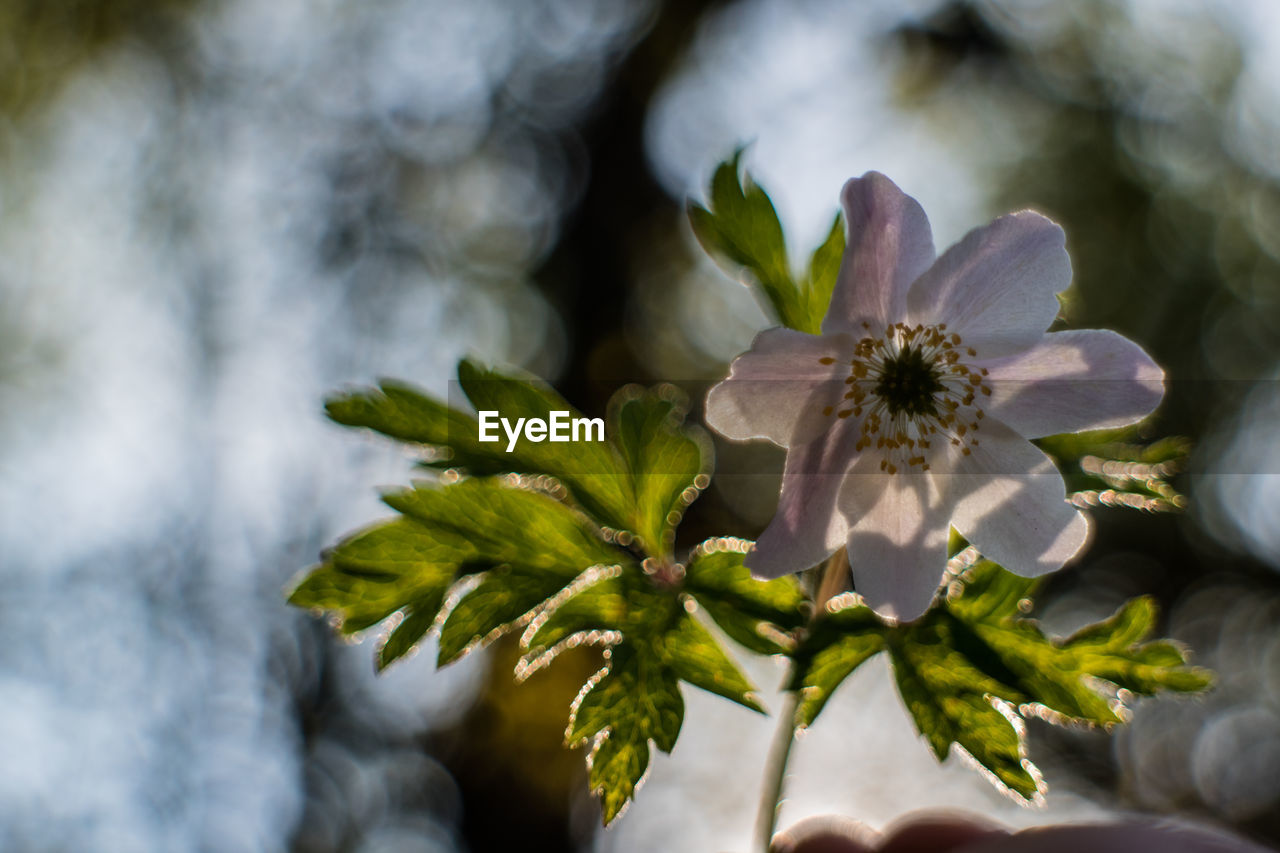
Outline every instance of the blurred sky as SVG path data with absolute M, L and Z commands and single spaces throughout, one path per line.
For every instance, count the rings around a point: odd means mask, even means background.
M 132 7 L 114 36 L 76 22 L 80 4 L 48 4 L 48 18 L 0 2 L 11 43 L 0 143 L 0 632 L 0 748 L 10 769 L 0 780 L 0 848 L 19 850 L 461 850 L 467 803 L 450 773 L 421 746 L 426 732 L 459 722 L 487 674 L 480 659 L 437 673 L 430 649 L 375 679 L 369 646 L 337 645 L 314 620 L 283 605 L 283 586 L 337 536 L 382 515 L 373 488 L 408 476 L 406 456 L 324 422 L 320 402 L 334 388 L 395 375 L 444 395 L 456 359 L 466 352 L 557 378 L 594 331 L 562 320 L 566 298 L 544 275 L 609 162 L 592 162 L 595 110 L 627 84 L 627 59 L 661 29 L 672 4 L 634 0 L 387 0 L 229 0 Z M 1192 380 L 1267 379 L 1214 395 L 1193 489 L 1197 510 L 1176 529 L 1207 554 L 1280 566 L 1280 464 L 1275 437 L 1280 330 L 1279 9 L 1267 0 L 963 4 L 1005 40 L 1046 58 L 1032 87 L 965 55 L 940 68 L 903 45 L 944 3 L 742 0 L 711 5 L 676 47 L 644 110 L 642 150 L 666 205 L 658 221 L 627 223 L 642 245 L 625 259 L 629 280 L 595 282 L 621 294 L 615 333 L 650 377 L 712 380 L 768 321 L 756 303 L 695 250 L 678 206 L 736 144 L 748 142 L 747 166 L 770 189 L 797 255 L 819 242 L 845 177 L 877 168 L 923 202 L 942 248 L 1025 192 L 1088 181 L 1042 164 L 1080 80 L 1051 64 L 1066 43 L 1087 57 L 1101 94 L 1127 117 L 1115 135 L 1133 179 L 1178 226 L 1209 234 L 1211 275 L 1185 286 L 1216 289 L 1187 339 L 1150 335 Z M 916 806 L 950 804 L 1022 824 L 1075 818 L 1119 807 L 1168 810 L 1280 834 L 1266 819 L 1280 801 L 1280 596 L 1273 577 L 1255 569 L 1179 583 L 1168 628 L 1222 672 L 1222 687 L 1207 700 L 1146 703 L 1116 740 L 1045 740 L 1050 807 L 1020 810 L 957 760 L 940 769 L 911 729 L 881 661 L 858 672 L 798 748 L 784 822 L 834 809 L 880 824 Z M 576 836 L 582 849 L 746 849 L 771 724 L 705 695 L 690 695 L 684 733 L 615 831 L 593 834 L 579 796 Z M 1090 556 L 1044 615 L 1063 632 L 1168 578 L 1157 558 L 1129 547 Z M 1110 311 L 1095 289 L 1140 290 L 1143 282 L 1107 281 L 1081 293 L 1079 318 L 1142 324 L 1132 301 Z M 767 522 L 772 495 L 704 497 L 741 527 Z M 1095 254 L 1124 255 L 1130 231 L 1099 248 L 1067 221 L 1080 273 Z M 755 660 L 758 684 L 780 680 L 775 661 Z M 723 464 L 746 464 L 754 451 L 721 447 Z

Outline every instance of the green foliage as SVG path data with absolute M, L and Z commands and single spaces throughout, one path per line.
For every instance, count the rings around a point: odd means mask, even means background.
M 795 665 L 788 689 L 800 691 L 795 722 L 801 728 L 811 725 L 822 710 L 837 686 L 864 662 L 884 648 L 886 628 L 868 607 L 854 606 L 828 612 L 818 619 L 794 656 Z
M 290 603 L 334 614 L 345 634 L 363 631 L 401 611 L 403 619 L 378 650 L 378 666 L 384 667 L 410 650 L 436 621 L 449 590 L 463 577 L 484 571 L 477 586 L 455 603 L 442 629 L 440 661 L 454 660 L 462 651 L 495 635 L 497 629 L 523 616 L 592 565 L 634 562 L 632 555 L 605 542 L 582 515 L 546 494 L 510 488 L 495 480 L 475 479 L 440 487 L 425 485 L 388 492 L 383 499 L 404 516 L 373 527 L 340 542 L 292 592 Z
M 740 149 L 714 170 L 709 190 L 707 207 L 690 200 L 687 210 L 693 231 L 703 248 L 716 259 L 746 271 L 760 288 L 781 324 L 805 332 L 818 333 L 830 301 L 845 243 L 845 235 L 841 217 L 837 215 L 828 236 L 814 253 L 805 276 L 799 281 L 793 276 L 781 224 L 769 195 L 747 175 L 740 179 Z
M 687 405 L 677 389 L 666 385 L 647 391 L 634 387 L 623 388 L 611 402 L 605 442 L 535 443 L 520 440 L 509 453 L 505 436 L 498 442 L 479 442 L 477 418 L 441 403 L 402 383 L 384 379 L 377 388 L 355 390 L 332 396 L 325 404 L 329 417 L 344 425 L 368 428 L 400 441 L 422 446 L 426 453 L 423 464 L 436 469 L 458 469 L 477 477 L 508 473 L 552 476 L 583 511 L 604 527 L 630 532 L 641 539 L 648 553 L 669 556 L 679 515 L 707 481 L 711 466 L 709 443 L 701 431 L 682 425 Z M 569 419 L 583 416 L 553 390 L 531 379 L 505 375 L 464 360 L 459 365 L 459 384 L 476 411 L 499 411 L 504 418 L 549 418 L 552 411 L 568 412 Z
M 399 516 L 357 532 L 336 544 L 290 594 L 291 603 L 326 613 L 346 635 L 383 626 L 376 664 L 386 667 L 436 631 L 441 667 L 508 632 L 522 629 L 521 677 L 553 661 L 562 649 L 584 644 L 604 646 L 605 666 L 584 685 L 571 709 L 565 742 L 588 747 L 589 782 L 609 824 L 631 803 L 650 765 L 652 748 L 670 752 L 683 722 L 682 681 L 761 712 L 755 689 L 725 650 L 714 629 L 756 653 L 789 655 L 794 663 L 787 688 L 800 693 L 793 724 L 811 726 L 842 681 L 879 651 L 888 652 L 905 706 L 938 759 L 946 759 L 953 745 L 970 754 L 995 780 L 1025 799 L 1038 797 L 1043 783 L 1025 755 L 1023 715 L 1109 727 L 1124 718 L 1117 693 L 1194 692 L 1209 685 L 1208 673 L 1186 666 L 1183 651 L 1169 642 L 1146 642 L 1157 617 L 1150 599 L 1133 599 L 1110 618 L 1061 641 L 1048 638 L 1024 614 L 1037 585 L 983 560 L 965 569 L 959 591 L 912 625 L 886 626 L 851 593 L 828 603 L 815 619 L 809 596 L 793 576 L 766 582 L 752 578 L 743 563 L 750 542 L 713 538 L 692 551 L 683 566 L 674 559 L 675 528 L 685 508 L 709 480 L 710 452 L 703 434 L 684 425 L 685 402 L 673 388 L 622 389 L 609 404 L 605 442 L 535 443 L 479 443 L 477 419 L 399 383 L 333 396 L 326 407 L 338 423 L 368 428 L 413 446 L 442 477 L 385 492 L 383 499 Z M 838 219 L 814 258 L 803 288 L 788 278 L 780 229 L 764 191 L 737 183 L 737 158 L 717 171 L 710 211 L 695 215 L 730 250 L 772 275 L 771 293 L 785 296 L 778 310 L 802 328 L 816 331 L 838 267 L 844 232 Z M 1186 450 L 1171 441 L 1143 447 L 1124 443 L 1128 433 L 1044 439 L 1044 447 L 1094 477 L 1091 460 L 1106 458 L 1122 466 L 1098 467 L 1096 476 L 1144 475 L 1157 480 Z M 580 414 L 544 384 L 462 362 L 459 385 L 477 411 L 497 410 L 503 418 L 548 418 L 553 410 Z M 759 231 L 760 244 L 745 244 L 748 224 Z M 750 223 L 768 213 L 773 226 Z
M 664 564 L 650 567 L 653 574 L 620 567 L 590 572 L 556 598 L 533 620 L 521 641 L 528 651 L 523 672 L 528 673 L 550 662 L 559 649 L 593 641 L 607 645 L 607 667 L 587 685 L 573 709 L 565 740 L 570 746 L 591 742 L 589 762 L 591 787 L 600 795 L 607 824 L 628 805 L 648 766 L 650 744 L 667 753 L 674 745 L 684 716 L 679 684 L 683 681 L 722 696 L 753 710 L 763 711 L 753 687 L 698 616 L 697 601 L 704 599 L 724 604 L 735 587 L 742 598 L 758 600 L 761 609 L 780 619 L 794 619 L 797 610 L 785 607 L 797 590 L 793 580 L 767 583 L 734 577 L 741 569 L 741 552 L 730 553 L 732 559 L 718 562 L 705 557 L 721 544 L 713 541 L 699 548 L 691 565 L 698 568 L 681 578 L 677 567 Z
M 787 654 L 794 650 L 793 631 L 805 624 L 809 610 L 808 599 L 793 575 L 765 582 L 752 578 L 742 561 L 751 543 L 734 539 L 715 539 L 704 543 L 692 553 L 686 569 L 684 588 L 728 636 L 745 647 L 762 654 Z
M 424 464 L 438 468 L 459 468 L 478 476 L 509 472 L 550 476 L 559 480 L 581 506 L 604 523 L 623 530 L 630 526 L 629 474 L 612 443 L 580 442 L 567 443 L 519 441 L 510 453 L 505 438 L 497 442 L 479 442 L 477 418 L 432 399 L 402 383 L 384 380 L 377 389 L 364 389 L 336 395 L 326 401 L 326 411 L 332 419 L 347 426 L 366 427 L 401 441 L 426 445 L 430 453 Z M 551 389 L 530 378 L 507 376 L 463 359 L 458 368 L 460 386 L 477 411 L 499 411 L 504 418 L 549 418 L 552 411 L 566 411 L 571 419 L 583 415 Z
M 331 548 L 290 594 L 291 603 L 327 613 L 346 634 L 382 625 L 388 629 L 376 655 L 379 669 L 404 656 L 423 638 L 438 630 L 438 665 L 444 665 L 512 630 L 527 626 L 523 637 L 528 653 L 517 672 L 523 675 L 552 660 L 561 648 L 586 642 L 606 645 L 607 667 L 587 684 L 571 712 L 568 743 L 590 743 L 590 784 L 601 798 L 606 823 L 629 804 L 650 763 L 650 744 L 670 752 L 683 720 L 682 680 L 759 711 L 755 690 L 697 614 L 700 602 L 731 636 L 750 636 L 750 647 L 775 653 L 788 647 L 786 630 L 801 625 L 804 597 L 794 579 L 765 583 L 751 579 L 741 564 L 745 542 L 719 539 L 696 550 L 687 575 L 673 558 L 674 528 L 686 506 L 706 484 L 710 468 L 709 445 L 701 433 L 684 425 L 685 402 L 674 388 L 624 389 L 610 402 L 605 443 L 519 443 L 511 454 L 504 443 L 479 443 L 477 419 L 401 384 L 385 381 L 379 387 L 340 394 L 327 401 L 327 412 L 341 424 L 369 428 L 426 452 L 426 466 L 452 470 L 440 481 L 387 491 L 382 499 L 401 516 L 352 535 Z M 551 411 L 577 412 L 545 385 L 462 362 L 460 387 L 477 410 L 497 410 L 504 418 L 548 417 Z
M 682 426 L 687 409 L 685 399 L 673 386 L 663 386 L 647 391 L 631 386 L 616 393 L 610 405 L 609 431 L 617 445 L 630 477 L 629 493 L 633 498 L 633 509 L 628 518 L 628 526 L 654 555 L 670 555 L 674 541 L 674 530 L 684 509 L 709 480 L 711 454 L 710 445 L 703 434 Z
M 1137 425 L 1116 429 L 1050 436 L 1036 442 L 1043 450 L 1057 458 L 1064 471 L 1073 503 L 1083 507 L 1101 506 L 1134 508 L 1155 512 L 1181 511 L 1186 505 L 1186 498 L 1172 486 L 1170 479 L 1185 469 L 1191 448 L 1190 440 L 1173 435 L 1144 445 L 1131 440 L 1138 430 Z
M 1043 788 L 1037 771 L 1026 758 L 1021 716 L 1032 713 L 1055 722 L 1109 726 L 1125 719 L 1117 688 L 1148 696 L 1162 691 L 1195 692 L 1207 689 L 1212 679 L 1207 671 L 1186 666 L 1184 651 L 1168 641 L 1143 642 L 1155 628 L 1156 610 L 1150 598 L 1133 599 L 1107 620 L 1088 627 L 1064 640 L 1049 639 L 1032 620 L 1020 618 L 1038 582 L 1013 575 L 983 559 L 964 572 L 962 589 L 915 623 L 897 626 L 881 625 L 870 610 L 852 598 L 819 621 L 798 650 L 792 688 L 802 692 L 795 723 L 809 726 L 840 682 L 879 650 L 888 650 L 901 696 L 916 725 L 940 761 L 947 757 L 953 743 L 967 752 L 1000 783 L 1026 800 L 1037 797 Z

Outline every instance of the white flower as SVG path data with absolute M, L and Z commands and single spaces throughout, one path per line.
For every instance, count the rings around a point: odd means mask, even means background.
M 1071 269 L 1060 226 L 1030 210 L 1001 217 L 936 257 L 929 222 L 920 205 L 880 173 L 849 180 L 842 193 L 848 232 L 847 247 L 821 336 L 778 327 L 762 332 L 707 397 L 707 422 L 732 439 L 766 438 L 788 449 L 778 512 L 746 559 L 756 576 L 775 577 L 809 568 L 846 545 L 856 591 L 882 616 L 910 621 L 927 611 L 944 575 L 949 527 L 953 526 L 989 558 L 1016 573 L 1029 577 L 1056 570 L 1081 549 L 1088 536 L 1088 520 L 1065 500 L 1065 485 L 1054 464 L 1027 438 L 1131 424 L 1155 409 L 1163 394 L 1163 372 L 1137 345 L 1109 330 L 1045 332 L 1059 311 L 1055 295 L 1070 285 Z

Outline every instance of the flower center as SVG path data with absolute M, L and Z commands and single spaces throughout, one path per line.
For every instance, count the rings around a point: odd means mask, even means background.
M 856 343 L 846 383 L 849 387 L 840 406 L 827 406 L 822 414 L 839 418 L 860 417 L 857 452 L 873 446 L 882 453 L 880 468 L 890 474 L 909 469 L 930 470 L 929 461 L 939 446 L 952 445 L 967 456 L 979 443 L 977 435 L 985 412 L 974 404 L 979 395 L 989 396 L 992 390 L 985 380 L 986 368 L 972 369 L 965 360 L 978 354 L 955 333 L 946 334 L 946 324 L 909 326 L 899 322 L 885 329 L 882 335 L 867 335 Z M 819 362 L 832 365 L 836 359 L 825 356 Z
M 925 359 L 922 348 L 909 345 L 895 356 L 885 361 L 872 393 L 883 401 L 888 413 L 891 417 L 902 413 L 908 416 L 938 416 L 938 411 L 934 395 L 945 390 L 935 364 Z

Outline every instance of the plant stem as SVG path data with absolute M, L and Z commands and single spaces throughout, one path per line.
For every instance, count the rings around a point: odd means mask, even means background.
M 757 819 L 757 834 L 760 851 L 769 853 L 771 841 L 777 827 L 777 819 L 782 805 L 789 758 L 796 736 L 795 714 L 799 704 L 799 690 L 787 690 L 778 728 L 771 746 L 766 766 L 763 789 Z M 826 602 L 843 589 L 848 571 L 847 551 L 842 548 L 829 558 L 822 568 L 815 570 L 817 581 L 814 585 L 814 608 L 809 621 L 818 620 L 825 611 Z M 793 663 L 789 670 L 784 684 L 790 684 L 795 671 Z
M 822 570 L 821 578 L 814 596 L 814 610 L 811 620 L 819 618 L 824 611 L 827 601 L 847 588 L 846 584 L 849 572 L 847 550 L 842 547 L 829 558 Z
M 769 853 L 772 838 L 776 831 L 778 815 L 782 805 L 787 767 L 796 732 L 794 719 L 799 700 L 799 692 L 787 690 L 785 695 L 784 706 L 779 718 L 779 725 L 770 749 L 766 769 L 762 794 L 757 817 L 757 836 L 761 853 Z

